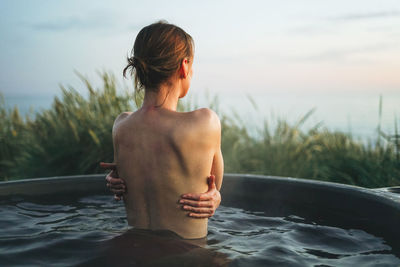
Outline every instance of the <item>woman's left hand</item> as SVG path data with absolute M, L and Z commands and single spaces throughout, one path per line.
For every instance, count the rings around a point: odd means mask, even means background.
M 119 201 L 123 198 L 123 194 L 126 193 L 126 188 L 125 181 L 118 176 L 118 173 L 116 167 L 116 163 L 107 163 L 101 162 L 100 165 L 103 169 L 110 170 L 112 171 L 106 176 L 106 178 L 107 186 L 112 193 L 114 193 L 114 200 Z
M 219 191 L 217 190 L 215 182 L 215 177 L 216 176 L 212 175 L 208 177 L 208 190 L 206 193 L 196 194 L 189 193 L 181 196 L 181 200 L 178 202 L 184 206 L 182 206 L 183 210 L 191 212 L 187 215 L 190 217 L 197 218 L 208 218 L 214 215 L 215 211 L 219 207 L 221 200 L 221 196 Z
M 214 215 L 215 211 L 219 207 L 221 200 L 221 196 L 219 191 L 217 190 L 215 182 L 215 175 L 208 176 L 208 190 L 206 193 L 194 194 L 190 193 L 182 195 L 179 202 L 182 206 L 183 210 L 189 211 L 188 217 L 199 218 L 208 218 Z M 101 167 L 105 169 L 109 169 L 112 171 L 106 176 L 107 184 L 108 188 L 109 186 L 110 191 L 114 193 L 114 197 L 117 201 L 122 199 L 123 194 L 126 192 L 126 188 L 124 180 L 119 177 L 116 171 L 116 163 L 105 163 L 101 162 Z

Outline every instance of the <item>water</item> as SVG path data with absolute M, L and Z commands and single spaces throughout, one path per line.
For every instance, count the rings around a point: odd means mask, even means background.
M 246 94 L 233 92 L 233 93 L 219 96 L 220 109 L 224 112 L 229 114 L 236 113 L 241 121 L 251 129 L 263 128 L 263 121 L 267 120 L 272 127 L 278 118 L 284 119 L 291 123 L 296 123 L 308 112 L 314 109 L 314 113 L 305 122 L 303 129 L 307 129 L 316 125 L 321 122 L 323 126 L 332 131 L 339 131 L 352 134 L 353 136 L 364 140 L 377 138 L 377 129 L 379 122 L 379 101 L 380 95 L 377 93 L 343 93 L 339 92 L 335 93 L 283 93 L 263 92 Z M 397 117 L 398 126 L 400 123 L 400 93 L 382 94 L 382 104 L 381 129 L 388 134 L 394 134 L 394 122 Z M 204 97 L 199 97 L 199 103 L 205 104 L 210 102 Z M 192 99 L 197 99 L 194 95 Z
M 272 124 L 278 118 L 284 118 L 293 124 L 314 107 L 316 112 L 305 122 L 305 129 L 313 126 L 320 122 L 331 130 L 336 130 L 353 134 L 353 136 L 364 140 L 377 138 L 377 127 L 379 123 L 379 93 L 373 93 L 312 93 L 284 93 L 262 92 L 248 94 L 254 100 L 255 106 L 245 93 L 238 92 L 224 93 L 217 93 L 220 111 L 232 116 L 235 112 L 243 123 L 247 125 L 250 132 L 254 134 L 263 127 L 263 120 L 267 120 Z M 51 107 L 53 96 L 49 95 L 27 96 L 5 96 L 6 107 L 18 106 L 22 114 L 31 114 Z M 400 125 L 400 93 L 382 94 L 383 101 L 381 129 L 388 134 L 394 134 L 394 122 L 396 118 Z M 205 93 L 190 91 L 187 100 L 202 106 L 208 106 L 211 100 L 207 98 Z
M 75 265 L 112 266 L 243 266 L 400 266 L 399 255 L 394 255 L 391 248 L 383 239 L 357 229 L 344 229 L 328 226 L 318 225 L 311 221 L 294 215 L 283 217 L 270 217 L 262 212 L 253 212 L 230 207 L 220 207 L 209 223 L 209 234 L 205 245 L 197 246 L 203 241 L 187 242 L 165 232 L 153 233 L 145 231 L 128 231 L 123 204 L 112 201 L 110 195 L 96 195 L 82 198 L 32 200 L 19 198 L 0 201 L 0 266 L 71 266 Z
M 6 107 L 11 108 L 18 107 L 19 110 L 22 115 L 26 115 L 41 111 L 41 110 L 50 108 L 54 98 L 54 96 L 50 95 L 36 95 L 30 96 L 30 95 L 8 96 L 6 95 L 4 98 Z

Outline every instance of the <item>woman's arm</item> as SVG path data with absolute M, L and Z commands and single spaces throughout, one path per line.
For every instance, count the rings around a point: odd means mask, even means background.
M 115 119 L 112 130 L 112 136 L 114 156 L 114 163 L 108 163 L 100 162 L 100 166 L 106 170 L 112 170 L 106 177 L 107 185 L 110 189 L 110 191 L 114 193 L 114 199 L 118 201 L 122 199 L 123 195 L 126 191 L 126 186 L 124 180 L 119 178 L 117 167 L 117 152 L 118 148 L 117 139 L 117 132 L 118 124 L 133 112 L 123 112 Z
M 215 181 L 217 189 L 218 190 L 220 190 L 222 183 L 224 170 L 224 166 L 222 152 L 220 146 L 220 140 L 219 142 L 216 151 L 216 153 L 214 154 L 211 172 L 212 173 L 210 174 L 215 176 Z
M 190 211 L 193 213 L 189 213 L 189 217 L 200 218 L 207 218 L 213 216 L 221 201 L 221 195 L 217 189 L 215 175 L 208 176 L 208 188 L 207 192 L 198 194 L 185 194 L 181 196 L 180 204 L 182 204 L 184 210 Z M 117 165 L 114 163 L 105 163 L 103 162 L 99 164 L 102 168 L 112 170 L 106 177 L 107 186 L 112 193 L 114 193 L 114 199 L 117 201 L 121 200 L 123 195 L 126 191 L 125 181 L 121 178 L 120 178 L 115 170 Z
M 210 132 L 212 135 L 210 139 L 214 141 L 214 153 L 212 165 L 211 170 L 211 174 L 208 178 L 208 192 L 201 194 L 191 194 L 191 193 L 182 195 L 182 199 L 180 201 L 181 204 L 183 204 L 183 210 L 190 211 L 189 216 L 196 218 L 206 218 L 211 217 L 219 206 L 221 201 L 221 196 L 219 191 L 221 187 L 223 178 L 224 167 L 222 154 L 221 149 L 221 126 L 220 121 L 218 117 L 215 113 L 211 111 Z

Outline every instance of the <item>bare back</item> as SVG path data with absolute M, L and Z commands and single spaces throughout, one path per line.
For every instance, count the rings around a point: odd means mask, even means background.
M 119 176 L 124 177 L 128 191 L 124 196 L 126 211 L 129 224 L 134 227 L 154 230 L 162 229 L 172 230 L 183 238 L 200 238 L 207 235 L 207 219 L 197 219 L 188 217 L 186 212 L 182 210 L 178 202 L 181 195 L 188 192 L 195 193 L 202 193 L 208 191 L 207 178 L 213 171 L 217 178 L 217 186 L 220 187 L 222 172 L 221 162 L 217 157 L 222 157 L 220 151 L 220 125 L 219 120 L 215 113 L 208 109 L 202 109 L 191 112 L 181 113 L 165 109 L 141 109 L 134 113 L 123 113 L 116 120 L 113 131 L 114 150 Z

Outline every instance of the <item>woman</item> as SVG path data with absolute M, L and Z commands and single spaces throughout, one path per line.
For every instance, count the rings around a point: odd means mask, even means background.
M 198 213 L 202 208 L 194 208 L 198 202 L 194 202 L 186 198 L 179 200 L 184 192 L 193 192 L 198 198 L 200 193 L 205 192 L 210 189 L 207 183 L 207 177 L 211 176 L 211 188 L 215 179 L 216 190 L 221 188 L 223 172 L 223 161 L 220 146 L 221 128 L 218 116 L 208 108 L 182 113 L 176 111 L 178 100 L 186 95 L 189 89 L 193 72 L 192 68 L 194 52 L 193 38 L 177 26 L 163 22 L 158 22 L 143 28 L 136 38 L 132 53 L 124 72 L 124 76 L 129 69 L 134 77 L 136 91 L 144 90 L 143 106 L 135 112 L 125 112 L 118 116 L 113 125 L 114 158 L 119 176 L 124 178 L 126 186 L 124 200 L 129 224 L 137 228 L 156 230 L 166 229 L 174 232 L 183 238 L 192 239 L 205 237 L 207 233 L 207 217 Z M 188 215 L 180 206 L 185 203 L 190 204 L 183 207 L 192 212 Z

